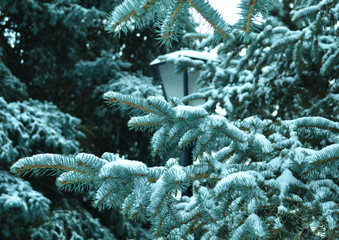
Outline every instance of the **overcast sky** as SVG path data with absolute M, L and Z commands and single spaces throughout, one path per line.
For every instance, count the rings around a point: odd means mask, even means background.
M 213 7 L 221 13 L 224 18 L 228 23 L 233 24 L 237 21 L 239 11 L 237 7 L 239 5 L 240 1 L 241 0 L 209 0 L 209 1 L 212 6 Z
M 239 6 L 240 0 L 209 0 L 209 1 L 213 8 L 214 8 L 219 12 L 220 12 L 223 17 L 229 24 L 233 24 L 236 23 L 239 17 L 238 12 L 239 14 L 239 9 L 237 8 L 238 4 Z M 202 23 L 202 25 L 199 29 L 199 31 L 204 32 L 213 32 L 213 31 L 208 24 L 204 23 Z M 200 17 L 196 17 L 200 23 L 202 21 Z

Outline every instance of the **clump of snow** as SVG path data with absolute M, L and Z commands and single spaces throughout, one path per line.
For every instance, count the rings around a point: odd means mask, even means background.
M 213 53 L 196 51 L 192 50 L 182 50 L 174 52 L 164 55 L 162 55 L 157 58 L 150 63 L 150 65 L 155 65 L 164 62 L 173 61 L 179 58 L 180 57 L 186 57 L 194 59 L 198 59 L 208 61 L 206 60 L 215 61 L 219 61 L 218 58 L 217 54 Z
M 283 215 L 284 214 L 287 212 L 288 212 L 288 210 L 285 206 L 281 205 L 278 205 L 280 206 L 276 209 L 278 209 L 278 213 Z
M 186 181 L 187 174 L 186 173 L 183 169 L 183 167 L 178 165 L 173 165 L 163 177 L 165 182 L 172 183 L 182 183 Z
M 276 181 L 280 186 L 280 196 L 279 194 L 280 199 L 284 198 L 285 195 L 285 191 L 288 186 L 292 184 L 298 183 L 300 181 L 295 178 L 290 170 L 286 168 L 283 172 L 276 180 Z
M 322 209 L 323 215 L 328 216 L 326 215 L 331 215 L 335 212 L 337 211 L 335 211 L 336 207 L 336 203 L 332 201 L 327 202 L 321 203 L 321 207 Z
M 166 163 L 166 168 L 171 168 L 172 166 L 179 165 L 178 160 L 174 158 L 170 158 Z
M 112 177 L 125 178 L 129 178 L 134 176 L 137 175 L 141 176 L 142 175 L 146 175 L 149 171 L 146 165 L 143 163 L 139 161 L 128 160 L 122 159 L 118 159 L 112 162 L 109 162 L 103 166 L 100 172 L 100 176 L 103 177 Z
M 274 158 L 267 163 L 273 168 L 276 169 L 280 168 L 280 167 L 282 164 L 282 158 L 280 157 L 276 157 Z
M 260 146 L 262 152 L 266 154 L 269 153 L 271 153 L 273 151 L 273 147 L 271 142 L 262 134 L 256 133 L 254 137 L 254 143 Z
M 257 186 L 255 177 L 254 177 L 247 172 L 238 172 L 230 174 L 219 181 L 215 187 L 214 190 L 216 194 L 219 194 L 227 190 L 233 184 L 240 183 L 243 185 L 248 185 L 253 187 Z
M 206 110 L 200 107 L 189 106 L 185 105 L 180 105 L 176 107 L 175 108 L 177 112 L 177 114 L 179 117 L 184 113 L 189 113 L 187 112 L 194 113 L 200 113 L 201 117 L 202 116 L 208 115 L 207 114 Z
M 120 166 L 124 168 L 143 167 L 147 166 L 143 163 L 139 161 L 127 160 L 122 159 L 118 159 L 118 160 L 112 162 L 106 163 L 104 167 L 110 168 L 116 166 Z

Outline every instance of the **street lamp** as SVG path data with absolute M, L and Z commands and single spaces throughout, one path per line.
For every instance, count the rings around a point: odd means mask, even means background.
M 174 52 L 165 55 L 161 55 L 151 62 L 150 64 L 155 80 L 161 83 L 164 96 L 167 101 L 169 96 L 181 98 L 185 96 L 198 91 L 199 87 L 196 81 L 199 75 L 198 71 L 193 72 L 189 72 L 186 70 L 182 72 L 176 72 L 174 66 L 174 61 L 178 60 L 181 57 L 189 58 L 193 60 L 199 60 L 206 61 L 210 60 L 214 61 L 218 61 L 216 55 L 206 52 L 202 52 L 190 50 L 182 50 Z M 192 106 L 201 104 L 205 101 L 199 100 L 190 100 L 187 104 Z
M 174 65 L 174 61 L 178 60 L 180 57 L 184 57 L 189 58 L 193 60 L 212 61 L 218 61 L 216 55 L 206 52 L 202 52 L 190 50 L 181 50 L 164 55 L 160 56 L 154 60 L 150 63 L 151 69 L 155 80 L 161 83 L 163 94 L 167 101 L 170 96 L 175 97 L 182 98 L 190 94 L 198 91 L 199 87 L 196 81 L 199 75 L 198 71 L 192 72 L 188 72 L 187 69 L 180 73 L 175 71 Z M 187 149 L 182 151 L 181 166 L 187 166 L 192 164 L 192 149 Z M 192 106 L 201 104 L 205 101 L 201 100 L 191 100 L 187 103 Z M 189 196 L 193 195 L 192 194 L 191 189 L 183 195 Z

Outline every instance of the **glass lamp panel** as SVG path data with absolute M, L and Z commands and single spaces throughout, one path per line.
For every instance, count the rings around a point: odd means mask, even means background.
M 184 81 L 183 77 L 184 73 L 183 72 L 177 73 L 179 72 L 175 72 L 174 64 L 172 63 L 167 63 L 165 62 L 158 65 L 161 76 L 163 86 L 165 91 L 168 98 L 171 97 L 176 97 L 180 99 L 184 97 Z M 188 72 L 188 94 L 194 93 L 198 91 L 199 87 L 196 81 L 199 77 L 199 73 L 200 72 L 197 71 L 193 72 Z M 192 100 L 188 102 L 189 105 L 194 106 L 199 105 L 204 103 L 205 101 L 201 99 L 196 99 L 198 100 Z
M 199 72 L 197 71 L 193 71 L 195 72 L 188 72 L 188 93 L 191 94 L 199 91 L 199 86 L 196 82 L 199 76 Z M 204 103 L 206 101 L 202 99 L 198 99 L 196 100 L 192 100 L 188 102 L 188 105 L 193 106 L 199 105 Z
M 176 73 L 174 67 L 174 65 L 170 63 L 161 63 L 163 64 L 159 64 L 159 69 L 161 76 L 161 77 L 166 94 L 169 97 L 176 97 L 181 99 L 184 95 L 183 80 L 183 73 Z

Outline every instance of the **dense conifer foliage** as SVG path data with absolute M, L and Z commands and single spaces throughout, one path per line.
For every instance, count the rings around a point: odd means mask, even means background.
M 335 0 L 307 1 L 300 0 L 288 1 L 241 0 L 241 19 L 233 26 L 226 23 L 214 8 L 202 0 L 147 0 L 141 1 L 125 0 L 112 11 L 108 18 L 106 28 L 116 34 L 133 31 L 155 20 L 157 33 L 161 44 L 170 44 L 180 38 L 205 37 L 197 47 L 203 49 L 217 47 L 219 62 L 194 60 L 184 57 L 172 59 L 178 70 L 200 71 L 200 91 L 181 99 L 171 98 L 167 101 L 157 96 L 137 96 L 124 92 L 123 88 L 111 89 L 104 94 L 104 99 L 109 105 L 122 107 L 122 111 L 133 110 L 133 115 L 128 124 L 129 128 L 152 133 L 150 144 L 152 156 L 163 157 L 173 146 L 179 149 L 192 148 L 193 165 L 181 167 L 177 158 L 165 159 L 165 166 L 150 166 L 140 161 L 126 159 L 120 155 L 106 152 L 99 157 L 88 153 L 80 153 L 76 155 L 42 154 L 22 158 L 11 167 L 11 172 L 19 176 L 51 174 L 57 174 L 56 185 L 62 189 L 83 192 L 93 192 L 93 206 L 102 209 L 115 207 L 120 208 L 126 217 L 140 221 L 147 219 L 151 222 L 151 233 L 153 239 L 335 239 L 338 235 L 338 198 L 339 136 L 338 109 L 339 64 L 338 13 L 339 5 Z M 193 9 L 214 28 L 214 35 L 208 36 L 187 32 L 192 24 L 189 9 Z M 204 104 L 195 107 L 184 105 L 188 100 L 197 98 L 205 100 Z M 192 185 L 193 195 L 189 197 L 180 195 Z M 217 108 L 223 108 L 226 114 L 215 113 Z
M 110 231 L 118 238 L 134 237 L 140 235 L 147 239 L 147 233 L 137 224 L 130 224 L 116 211 L 110 211 L 100 223 L 92 217 L 101 217 L 100 213 L 93 211 L 86 197 L 64 194 L 52 187 L 51 180 L 44 181 L 34 180 L 29 183 L 8 175 L 9 167 L 16 159 L 35 154 L 47 152 L 65 154 L 72 154 L 84 151 L 99 154 L 108 149 L 136 158 L 146 159 L 149 151 L 147 146 L 148 138 L 138 134 L 131 134 L 126 131 L 127 114 L 120 111 L 109 111 L 101 99 L 103 92 L 114 89 L 119 91 L 123 83 L 125 87 L 123 92 L 142 97 L 160 94 L 159 88 L 152 85 L 152 79 L 143 75 L 147 69 L 137 68 L 138 62 L 148 62 L 166 48 L 156 47 L 156 40 L 151 36 L 138 42 L 147 45 L 154 45 L 153 51 L 145 51 L 137 55 L 138 59 L 131 58 L 124 51 L 135 52 L 137 48 L 133 45 L 122 47 L 124 41 L 137 38 L 135 32 L 121 39 L 113 38 L 104 29 L 105 18 L 119 1 L 46 1 L 42 0 L 28 1 L 0 1 L 0 139 L 1 199 L 0 239 L 68 239 L 72 237 L 78 239 L 102 239 L 105 234 L 108 239 L 114 236 Z M 150 32 L 151 27 L 147 26 L 139 33 L 145 35 L 144 31 Z M 32 213 L 37 208 L 44 212 Z M 103 221 L 110 229 L 102 227 Z M 72 215 L 66 209 L 73 209 Z M 88 223 L 88 229 L 83 228 Z M 26 220 L 17 222 L 21 218 Z
M 135 75 L 137 62 L 150 62 L 161 52 L 165 51 L 165 48 L 157 48 L 156 40 L 150 36 L 146 39 L 139 39 L 140 44 L 153 45 L 153 51 L 143 52 L 147 48 L 140 49 L 132 44 L 127 45 L 119 42 L 123 40 L 113 38 L 104 30 L 107 14 L 116 5 L 118 1 L 101 1 L 91 4 L 86 1 L 27 1 L 2 1 L 1 26 L 5 67 L 13 73 L 15 77 L 28 87 L 29 97 L 43 101 L 51 101 L 58 106 L 60 110 L 82 119 L 81 129 L 94 140 L 82 142 L 82 147 L 98 154 L 108 150 L 102 147 L 100 136 L 104 135 L 105 129 L 96 128 L 98 122 L 105 122 L 105 119 L 109 119 L 109 125 L 119 112 L 109 114 L 105 116 L 102 109 L 102 104 L 100 92 L 94 90 L 100 85 L 109 84 L 129 75 L 133 78 L 139 78 L 143 83 L 143 74 Z M 110 147 L 110 152 L 119 150 L 124 154 L 130 153 L 130 149 L 119 144 L 125 138 L 123 130 L 120 134 L 109 133 L 112 137 L 104 139 Z M 129 133 L 131 141 L 141 143 L 141 136 Z M 124 53 L 125 51 L 132 52 L 142 52 L 135 55 L 139 59 L 135 59 Z M 20 93 L 16 94 L 18 99 L 24 89 L 16 83 L 15 87 Z M 138 39 L 135 33 L 124 37 L 127 40 Z M 0 83 L 1 85 L 11 81 L 14 90 L 15 80 L 7 80 Z M 144 28 L 139 34 L 144 35 L 143 31 L 149 31 L 150 25 Z M 147 149 L 147 146 L 142 146 L 141 149 Z M 120 120 L 114 124 L 119 125 Z M 7 74 L 4 69 L 2 74 Z M 134 156 L 138 155 L 136 150 Z M 116 139 L 117 135 L 121 139 Z M 147 70 L 139 68 L 138 70 Z

